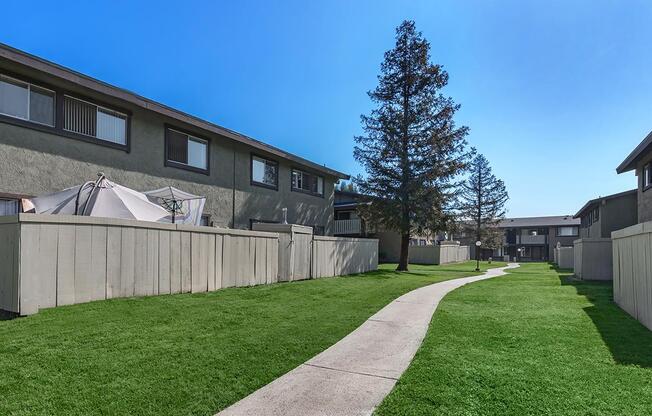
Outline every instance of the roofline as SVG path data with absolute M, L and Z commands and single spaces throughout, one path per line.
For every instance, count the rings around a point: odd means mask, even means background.
M 526 219 L 535 220 L 540 219 L 563 218 L 568 218 L 572 220 L 576 219 L 570 214 L 566 215 L 545 216 L 529 217 L 520 217 L 506 218 L 500 221 L 498 225 L 499 228 L 506 228 L 539 227 L 543 227 L 562 226 L 567 225 L 567 223 L 561 222 L 553 224 L 545 224 L 547 225 L 536 224 L 511 226 L 509 224 L 501 225 L 511 220 L 528 220 Z M 573 225 L 580 225 L 578 224 L 570 224 Z
M 0 42 L 0 57 L 59 78 L 66 81 L 71 82 L 99 93 L 118 99 L 204 130 L 209 132 L 214 133 L 285 159 L 305 166 L 317 171 L 342 179 L 350 179 L 350 175 L 338 171 L 318 164 L 253 138 L 175 109 L 122 88 L 117 87 L 60 65 L 12 47 Z
M 652 132 L 650 132 L 639 144 L 616 169 L 616 172 L 619 174 L 635 169 L 634 165 L 638 160 L 641 155 L 652 143 Z
M 341 190 L 337 189 L 339 190 L 335 190 L 335 193 L 338 194 L 349 196 L 364 197 L 366 197 L 366 195 L 358 193 L 358 192 L 345 191 Z
M 636 188 L 631 190 L 625 191 L 618 193 L 597 198 L 590 200 L 572 217 L 575 218 L 580 218 L 584 212 L 588 210 L 588 208 L 596 204 L 607 200 L 612 199 L 631 194 L 636 194 L 638 190 Z

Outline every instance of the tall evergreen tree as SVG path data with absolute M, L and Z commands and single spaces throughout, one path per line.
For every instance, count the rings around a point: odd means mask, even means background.
M 494 249 L 499 247 L 502 243 L 502 233 L 497 227 L 499 221 L 505 217 L 505 205 L 509 198 L 503 181 L 496 178 L 492 171 L 488 161 L 483 155 L 477 154 L 470 165 L 469 176 L 462 186 L 460 197 L 461 202 L 460 209 L 460 216 L 463 222 L 463 229 L 469 234 L 475 236 L 476 241 L 481 241 L 483 247 Z M 480 250 L 476 249 L 476 259 L 479 259 Z
M 388 229 L 398 231 L 401 235 L 401 251 L 397 270 L 407 271 L 410 236 L 412 232 L 439 231 L 450 218 L 447 203 L 455 192 L 454 178 L 464 169 L 468 159 L 465 137 L 469 128 L 456 126 L 452 118 L 459 107 L 451 98 L 442 95 L 441 90 L 447 85 L 448 75 L 440 65 L 430 63 L 430 45 L 416 29 L 413 21 L 405 21 L 396 29 L 396 46 L 385 53 L 378 86 L 367 94 L 377 106 L 369 115 L 360 116 L 365 134 L 355 138 L 357 144 L 354 150 L 354 156 L 365 168 L 366 176 L 356 178 L 359 192 L 368 196 L 372 202 L 363 208 L 363 215 Z

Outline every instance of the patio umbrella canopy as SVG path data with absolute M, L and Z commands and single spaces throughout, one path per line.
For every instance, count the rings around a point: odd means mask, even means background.
M 35 214 L 60 214 L 127 219 L 157 222 L 169 215 L 165 209 L 158 205 L 149 201 L 147 197 L 142 193 L 109 181 L 103 174 L 99 174 L 96 182 L 87 182 L 82 185 L 71 187 L 58 192 L 34 198 L 29 201 L 34 207 Z
M 166 209 L 168 215 L 159 222 L 166 222 L 196 225 L 201 225 L 201 219 L 206 199 L 205 197 L 194 195 L 170 186 L 166 187 L 150 191 L 144 192 L 151 202 L 155 203 Z

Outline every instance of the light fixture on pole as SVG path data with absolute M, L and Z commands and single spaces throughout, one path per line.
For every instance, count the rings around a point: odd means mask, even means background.
M 475 242 L 476 250 L 476 267 L 475 271 L 480 271 L 479 264 L 480 247 L 482 243 L 479 240 Z

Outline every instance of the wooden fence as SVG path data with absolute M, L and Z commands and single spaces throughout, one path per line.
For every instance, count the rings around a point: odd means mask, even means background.
M 369 271 L 377 268 L 377 239 L 352 243 L 352 239 L 332 239 L 335 250 L 320 244 L 312 246 L 312 228 L 290 225 L 291 233 L 238 230 L 77 216 L 20 214 L 18 216 L 0 217 L 0 309 L 25 315 L 36 313 L 38 309 L 112 298 L 166 294 L 206 292 L 228 287 L 266 284 L 312 277 L 312 257 L 321 259 L 318 277 Z
M 609 238 L 583 238 L 574 241 L 573 258 L 574 256 L 573 265 L 574 273 L 577 278 L 584 280 L 612 280 L 612 240 Z
M 378 266 L 378 240 L 374 239 L 344 238 L 336 237 L 314 236 L 312 244 L 312 261 L 311 274 L 313 278 L 332 276 L 345 275 L 365 272 L 371 270 L 376 270 Z
M 410 263 L 419 264 L 445 264 L 465 261 L 469 259 L 469 246 L 461 246 L 458 244 L 446 243 L 439 245 L 411 246 L 409 248 L 409 259 Z
M 553 250 L 553 260 L 556 265 L 560 268 L 565 269 L 574 269 L 574 247 L 555 247 Z
M 613 287 L 614 301 L 624 310 L 638 320 L 649 329 L 652 330 L 652 222 L 646 222 L 612 232 L 613 252 Z

